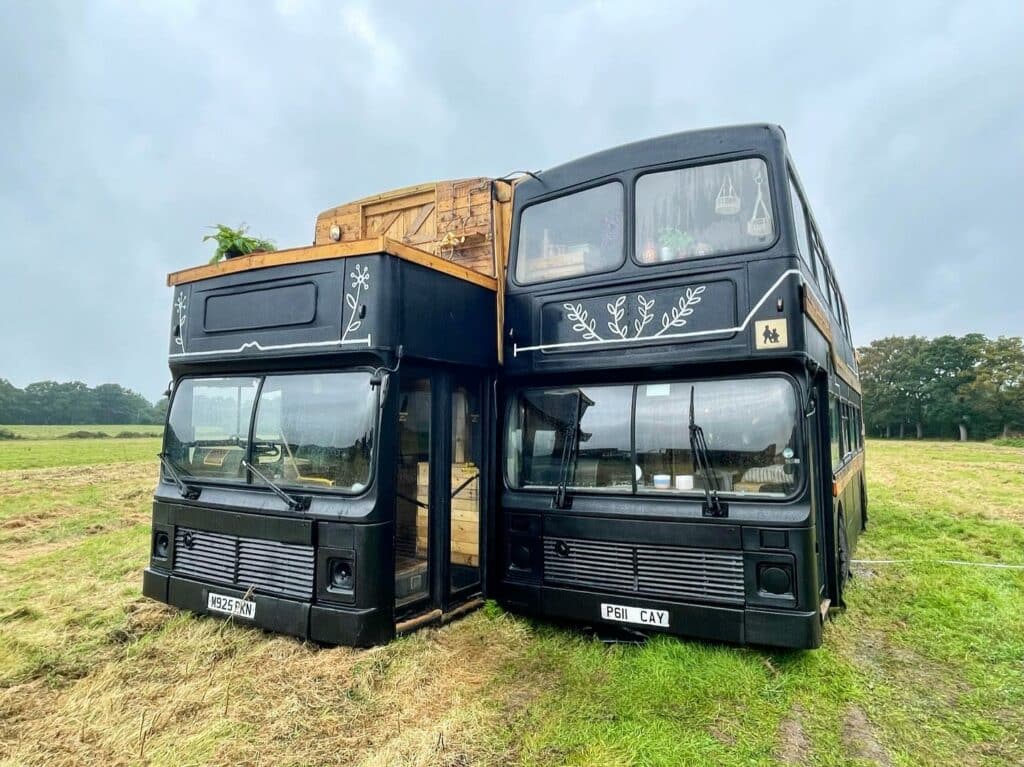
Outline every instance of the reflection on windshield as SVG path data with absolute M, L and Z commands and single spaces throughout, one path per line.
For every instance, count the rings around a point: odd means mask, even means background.
M 249 428 L 259 379 L 252 377 L 233 377 L 229 378 L 184 379 L 177 388 L 170 412 L 166 436 L 166 453 L 180 473 L 194 477 L 244 481 L 246 473 L 242 463 L 246 456 Z
M 370 386 L 370 374 L 361 372 L 267 377 L 260 396 L 254 439 L 254 464 L 272 481 L 287 484 L 331 488 L 360 492 L 369 483 L 373 429 L 376 412 L 376 389 Z
M 565 409 L 566 392 L 582 392 L 584 396 L 577 451 L 567 485 L 577 489 L 598 489 L 628 493 L 637 492 L 703 492 L 704 477 L 695 472 L 688 431 L 690 389 L 694 388 L 695 420 L 703 428 L 721 493 L 788 496 L 798 487 L 800 458 L 798 449 L 796 396 L 790 383 L 777 377 L 720 381 L 681 382 L 526 391 L 520 394 L 512 411 L 507 438 L 507 474 L 515 487 L 554 487 L 557 483 L 570 414 Z M 636 458 L 633 462 L 631 444 L 635 439 Z M 635 420 L 630 419 L 635 394 Z
M 261 378 L 247 376 L 182 380 L 178 386 L 171 407 L 165 439 L 165 452 L 183 476 L 260 483 L 249 476 L 242 462 L 248 458 L 260 472 L 277 484 L 361 492 L 370 482 L 377 393 L 367 372 L 348 372 L 266 376 L 260 389 Z M 255 410 L 254 442 L 248 443 Z
M 638 471 L 638 490 L 703 490 L 705 478 L 695 471 L 688 430 L 690 389 L 694 390 L 694 422 L 702 427 L 708 448 L 708 452 L 721 492 L 788 495 L 796 488 L 797 446 L 796 399 L 791 385 L 780 379 L 743 379 L 737 380 L 642 385 L 638 387 L 636 406 L 636 444 Z

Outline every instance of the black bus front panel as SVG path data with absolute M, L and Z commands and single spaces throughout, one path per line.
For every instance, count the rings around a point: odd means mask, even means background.
M 143 593 L 151 598 L 197 613 L 229 617 L 235 622 L 331 644 L 366 646 L 384 643 L 393 637 L 393 582 L 379 574 L 391 572 L 393 529 L 391 522 L 351 522 L 317 519 L 291 514 L 254 513 L 213 506 L 158 500 L 154 503 L 150 566 L 144 572 Z
M 728 519 L 706 519 L 700 502 L 613 498 L 576 494 L 569 510 L 552 510 L 550 495 L 506 492 L 502 502 L 497 599 L 513 610 L 553 618 L 663 632 L 725 642 L 811 649 L 820 645 L 822 625 L 815 541 L 816 531 L 808 503 L 780 505 L 730 502 Z

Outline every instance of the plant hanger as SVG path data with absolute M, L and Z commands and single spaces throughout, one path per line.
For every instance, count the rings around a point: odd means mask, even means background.
M 739 196 L 735 194 L 735 190 L 732 182 L 731 175 L 726 174 L 715 200 L 715 212 L 720 215 L 733 215 L 740 211 L 741 205 L 741 200 Z
M 760 169 L 756 173 L 754 179 L 757 186 L 757 195 L 751 217 L 747 224 L 747 231 L 751 236 L 758 237 L 763 237 L 769 235 L 772 227 L 770 213 L 764 199 L 763 190 L 764 179 Z

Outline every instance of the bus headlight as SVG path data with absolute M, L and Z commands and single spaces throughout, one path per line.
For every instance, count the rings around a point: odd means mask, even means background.
M 758 573 L 758 585 L 760 591 L 775 596 L 792 596 L 793 590 L 792 570 L 789 565 L 781 564 L 767 564 L 760 567 Z
M 168 533 L 161 530 L 155 532 L 153 539 L 153 557 L 160 559 L 166 559 L 169 553 L 170 541 Z
M 343 559 L 333 558 L 328 559 L 328 587 L 331 591 L 350 592 L 354 591 L 354 569 L 351 561 Z

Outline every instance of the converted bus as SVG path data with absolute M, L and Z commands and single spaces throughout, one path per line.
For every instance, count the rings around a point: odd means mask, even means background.
M 590 623 L 610 623 L 729 642 L 817 648 L 828 608 L 842 606 L 852 549 L 866 520 L 860 385 L 845 303 L 779 126 L 753 125 L 677 134 L 604 151 L 524 179 L 516 186 L 505 297 L 500 499 L 497 525 L 498 570 L 489 593 L 515 611 Z
M 143 579 L 144 594 L 172 605 L 326 643 L 362 646 L 382 643 L 425 622 L 448 620 L 479 604 L 486 562 L 485 541 L 495 476 L 493 446 L 499 295 L 494 254 L 511 196 L 511 185 L 486 179 L 469 179 L 398 190 L 331 209 L 318 216 L 313 246 L 252 255 L 170 274 L 167 282 L 174 290 L 169 348 L 172 390 L 153 510 L 151 558 Z
M 750 126 L 680 134 L 618 148 L 517 180 L 473 179 L 412 187 L 325 211 L 318 217 L 313 247 L 247 257 L 169 275 L 174 294 L 169 358 L 174 379 L 144 592 L 170 604 L 328 643 L 373 645 L 414 627 L 459 616 L 489 595 L 515 611 L 594 624 L 606 623 L 727 641 L 817 647 L 829 606 L 840 606 L 852 548 L 866 520 L 859 388 L 845 307 L 778 127 Z

